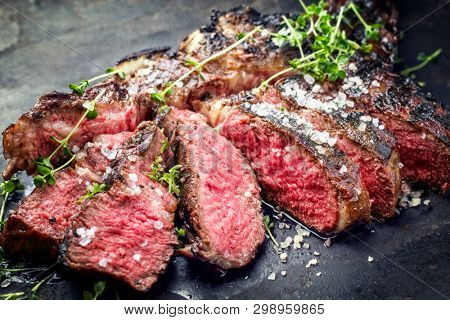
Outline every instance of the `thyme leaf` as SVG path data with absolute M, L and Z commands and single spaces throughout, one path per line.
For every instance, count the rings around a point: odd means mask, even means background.
M 97 300 L 99 296 L 103 293 L 106 287 L 106 282 L 104 281 L 100 281 L 93 284 L 93 292 L 86 290 L 83 292 L 83 296 L 84 300 Z
M 271 231 L 274 227 L 274 223 L 270 221 L 270 217 L 267 215 L 266 214 L 263 218 L 264 227 L 265 227 L 267 234 L 272 241 L 276 246 L 279 246 L 278 242 L 275 239 Z
M 84 202 L 85 200 L 89 199 L 93 199 L 96 194 L 101 193 L 107 191 L 108 187 L 106 184 L 103 184 L 93 183 L 92 186 L 88 187 L 87 191 L 86 189 L 86 194 L 80 197 L 77 201 L 78 204 L 80 204 Z
M 417 56 L 417 60 L 421 62 L 417 65 L 412 67 L 410 67 L 400 72 L 404 76 L 409 76 L 414 72 L 423 68 L 429 63 L 433 61 L 438 58 L 439 54 L 440 55 L 442 51 L 441 47 L 432 53 L 428 55 L 426 55 L 422 53 Z

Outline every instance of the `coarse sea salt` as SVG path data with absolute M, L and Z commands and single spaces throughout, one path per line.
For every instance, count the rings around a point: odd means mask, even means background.
M 162 229 L 164 225 L 163 224 L 161 221 L 158 220 L 154 222 L 154 227 L 157 229 Z
M 97 229 L 94 225 L 93 227 L 87 229 L 83 227 L 76 229 L 76 234 L 80 237 L 79 244 L 80 246 L 84 247 L 91 243 L 94 237 L 95 237 L 95 233 Z
M 139 262 L 141 259 L 141 254 L 139 253 L 135 253 L 133 256 L 133 258 L 134 260 Z
M 98 263 L 100 267 L 104 267 L 103 268 L 107 266 L 108 260 L 106 258 L 102 258 L 99 262 L 100 263 Z

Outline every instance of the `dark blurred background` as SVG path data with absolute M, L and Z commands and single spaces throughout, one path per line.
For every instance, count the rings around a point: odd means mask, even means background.
M 249 267 L 221 278 L 209 273 L 179 257 L 175 258 L 165 275 L 148 295 L 141 296 L 120 292 L 120 297 L 157 298 L 267 298 L 315 299 L 319 298 L 368 299 L 385 298 L 408 299 L 442 298 L 450 295 L 450 229 L 449 200 L 430 193 L 431 206 L 412 208 L 385 225 L 375 224 L 354 231 L 354 236 L 345 237 L 328 249 L 323 246 L 323 241 L 317 238 L 308 238 L 312 251 L 320 251 L 319 265 L 311 270 L 303 266 L 313 257 L 299 251 L 289 253 L 289 264 L 282 265 L 268 242 L 262 249 L 256 261 Z M 0 0 L 0 131 L 17 119 L 19 115 L 29 109 L 42 93 L 53 90 L 67 90 L 68 83 L 99 74 L 128 53 L 151 47 L 169 45 L 175 47 L 189 32 L 208 22 L 211 9 L 227 9 L 245 2 L 264 12 L 297 11 L 299 6 L 296 0 L 215 1 L 135 0 L 106 1 L 99 0 Z M 417 72 L 417 79 L 425 82 L 428 90 L 445 103 L 450 103 L 450 22 L 450 3 L 404 33 L 398 54 L 408 66 L 417 64 L 416 56 L 422 52 L 429 54 L 438 48 L 444 49 L 438 61 Z M 396 2 L 400 15 L 399 30 L 405 30 L 448 0 L 411 1 L 400 0 Z M 41 298 L 81 298 L 83 288 L 92 286 L 90 281 L 65 274 L 67 280 L 43 287 L 40 293 Z M 293 234 L 292 230 L 275 230 L 281 239 Z M 277 272 L 277 281 L 268 281 L 267 276 L 272 272 Z M 106 297 L 114 298 L 116 293 L 111 288 Z M 0 289 L 0 293 L 13 291 L 13 287 Z M 287 270 L 287 277 L 280 276 L 280 270 Z M 369 255 L 375 258 L 373 263 L 366 262 Z

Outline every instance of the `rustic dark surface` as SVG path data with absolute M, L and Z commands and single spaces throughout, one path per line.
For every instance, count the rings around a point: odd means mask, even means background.
M 315 237 L 305 238 L 311 245 L 310 251 L 289 249 L 288 263 L 282 265 L 268 240 L 251 266 L 220 276 L 195 263 L 191 263 L 180 257 L 175 258 L 166 273 L 149 293 L 138 295 L 109 282 L 104 297 L 113 298 L 208 299 L 236 298 L 243 299 L 440 299 L 450 297 L 450 230 L 449 199 L 431 193 L 426 198 L 431 200 L 430 206 L 409 209 L 385 225 L 376 223 L 353 231 L 335 240 L 330 248 L 325 248 L 321 239 Z M 0 0 L 0 129 L 2 130 L 22 113 L 30 108 L 39 95 L 50 90 L 65 90 L 68 83 L 100 73 L 119 58 L 131 52 L 154 46 L 170 45 L 175 47 L 185 35 L 208 21 L 211 8 L 226 9 L 246 2 L 264 12 L 297 10 L 298 6 L 296 0 L 276 1 L 223 1 L 203 0 L 199 1 L 143 0 L 112 1 L 92 0 L 40 0 L 6 1 L 13 9 Z M 418 72 L 417 77 L 427 83 L 427 89 L 443 102 L 450 103 L 450 43 L 448 34 L 450 17 L 450 5 L 447 6 L 406 32 L 400 47 L 400 55 L 409 65 L 416 64 L 415 56 L 421 52 L 429 53 L 439 47 L 443 48 L 443 53 L 438 62 Z M 38 295 L 43 299 L 80 299 L 84 289 L 91 287 L 93 280 L 62 271 L 62 279 L 43 287 Z M 403 30 L 446 1 L 442 0 L 418 1 L 400 0 L 398 4 L 401 20 L 399 30 Z M 304 267 L 314 251 L 320 251 L 318 266 L 308 269 Z M 0 294 L 32 286 L 14 283 L 6 288 L 0 288 Z M 278 240 L 295 233 L 291 230 L 275 230 Z M 277 273 L 276 281 L 266 280 L 271 271 Z M 280 275 L 281 270 L 287 270 L 286 278 Z M 369 255 L 375 259 L 371 264 L 367 260 Z

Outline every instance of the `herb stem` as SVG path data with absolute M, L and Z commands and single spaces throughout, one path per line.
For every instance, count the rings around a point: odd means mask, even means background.
M 9 195 L 9 192 L 6 192 L 6 194 L 4 196 L 2 203 L 0 214 L 0 222 L 3 221 L 4 210 L 5 210 L 7 199 Z
M 98 80 L 108 77 L 112 75 L 118 74 L 122 72 L 120 69 L 118 69 L 111 72 L 102 74 L 94 77 L 88 80 L 87 79 L 88 83 L 91 83 Z
M 371 28 L 364 19 L 361 15 L 359 11 L 353 2 L 350 2 L 350 4 L 348 6 L 354 13 L 366 30 Z
M 294 71 L 294 69 L 293 67 L 289 67 L 289 68 L 283 70 L 273 75 L 261 83 L 261 85 L 256 89 L 258 90 L 262 88 L 267 87 L 271 81 L 282 75 L 292 71 Z
M 0 295 L 0 298 L 3 298 L 5 300 L 9 300 L 17 298 L 22 296 L 25 295 L 25 292 L 16 292 L 14 293 L 9 293 Z
M 297 33 L 288 19 L 283 14 L 282 18 L 290 30 L 292 34 L 293 35 L 296 42 L 302 58 L 304 58 L 304 55 L 301 43 L 298 37 Z
M 162 92 L 163 96 L 167 95 L 173 88 L 193 73 L 199 70 L 205 65 L 210 62 L 226 54 L 244 42 L 254 34 L 262 29 L 258 26 L 239 40 L 234 43 L 228 47 L 207 58 L 200 62 L 194 67 L 189 71 L 172 83 Z
M 31 290 L 32 293 L 36 293 L 42 285 L 52 277 L 55 273 L 56 272 L 53 272 L 44 278 L 34 286 Z
M 406 76 L 410 75 L 411 73 L 421 69 L 427 65 L 427 64 L 435 59 L 441 54 L 442 50 L 443 49 L 439 48 L 431 54 L 425 57 L 423 61 L 419 64 L 415 66 L 408 68 L 402 71 L 401 70 L 401 75 Z

